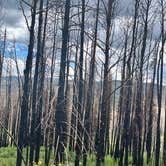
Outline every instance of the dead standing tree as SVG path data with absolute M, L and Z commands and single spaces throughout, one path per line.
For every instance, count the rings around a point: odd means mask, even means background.
M 55 144 L 56 142 L 55 149 L 56 149 L 54 162 L 56 166 L 57 165 L 61 162 L 64 162 L 64 154 L 67 141 L 66 132 L 67 134 L 67 124 L 66 126 L 67 120 L 67 114 L 64 109 L 65 99 L 65 78 L 66 66 L 66 62 L 68 50 L 69 29 L 69 25 L 70 7 L 70 0 L 66 0 L 65 9 L 64 23 L 62 33 L 62 40 L 61 59 L 60 65 L 59 82 L 58 93 L 56 109 L 55 116 L 56 127 Z
M 83 116 L 83 107 L 82 109 L 83 101 L 83 71 L 84 55 L 84 38 L 85 22 L 85 0 L 82 0 L 82 8 L 81 23 L 81 27 L 80 38 L 81 36 L 80 45 L 80 49 L 79 66 L 79 78 L 78 86 L 79 90 L 78 95 L 78 115 L 77 124 L 78 122 L 77 131 L 77 137 L 75 150 L 76 152 L 75 162 L 75 166 L 79 166 L 79 164 L 82 148 L 82 134 L 83 128 L 82 124 Z
M 151 0 L 148 0 L 144 2 L 141 2 L 146 4 L 142 4 L 142 8 L 143 12 L 142 17 L 144 25 L 143 32 L 142 40 L 142 44 L 141 48 L 140 57 L 138 60 L 138 65 L 139 67 L 137 75 L 138 79 L 137 86 L 136 105 L 134 121 L 135 122 L 134 127 L 135 125 L 134 134 L 134 143 L 133 145 L 135 149 L 135 154 L 134 152 L 135 160 L 135 164 L 139 166 L 142 162 L 141 154 L 142 144 L 142 127 L 143 121 L 142 123 L 143 110 L 142 106 L 143 88 L 143 71 L 145 60 L 145 54 L 147 42 L 148 29 L 149 15 L 150 8 L 151 4 Z
M 17 151 L 17 161 L 16 165 L 19 166 L 21 166 L 22 160 L 22 153 L 21 155 L 24 146 L 26 145 L 27 141 L 27 135 L 28 131 L 27 128 L 27 124 L 28 118 L 27 120 L 29 108 L 29 100 L 31 88 L 31 74 L 32 68 L 33 52 L 35 36 L 34 33 L 35 29 L 36 17 L 37 4 L 38 0 L 34 0 L 32 4 L 31 12 L 32 10 L 31 17 L 31 25 L 29 30 L 30 34 L 29 41 L 28 50 L 28 54 L 26 62 L 26 67 L 24 71 L 24 80 L 23 91 L 21 107 L 21 114 L 19 127 L 18 142 L 19 149 Z
M 158 107 L 157 124 L 156 141 L 155 158 L 155 165 L 158 166 L 160 165 L 160 157 L 161 137 L 160 125 L 161 117 L 162 102 L 163 88 L 163 82 L 164 64 L 164 48 L 166 40 L 165 24 L 165 9 L 164 4 L 165 4 L 163 0 L 160 1 L 161 13 L 161 46 L 159 53 L 159 56 L 157 68 L 157 97 Z M 165 148 L 166 146 L 164 141 L 164 145 L 163 152 L 165 152 Z M 163 159 L 165 159 L 165 153 L 163 153 Z M 165 161 L 164 162 L 165 164 Z
M 100 113 L 100 121 L 99 119 L 100 127 L 98 133 L 99 136 L 97 144 L 97 149 L 96 162 L 96 166 L 102 166 L 100 165 L 104 162 L 105 154 L 105 141 L 107 118 L 107 105 L 106 107 L 107 99 L 108 80 L 109 72 L 109 61 L 110 55 L 109 57 L 110 47 L 111 27 L 111 22 L 113 14 L 114 0 L 109 0 L 108 3 L 108 7 L 106 11 L 106 34 L 105 49 L 105 53 L 104 51 L 105 56 L 104 69 L 104 75 L 102 89 L 103 89 L 102 96 L 101 106 Z
M 94 118 L 89 115 L 92 115 L 93 107 L 93 97 L 94 93 L 95 73 L 95 69 L 96 63 L 95 65 L 96 58 L 96 54 L 97 38 L 98 28 L 99 10 L 100 0 L 97 1 L 96 19 L 95 24 L 94 39 L 92 47 L 92 56 L 90 61 L 89 78 L 88 86 L 87 97 L 86 108 L 85 112 L 85 116 L 84 125 L 86 133 L 85 131 L 84 134 L 84 144 L 83 161 L 83 166 L 86 166 L 87 162 L 87 157 L 90 147 L 90 141 L 91 141 L 89 137 L 91 135 L 86 135 L 90 133 L 90 129 L 92 125 L 92 122 L 89 122 Z

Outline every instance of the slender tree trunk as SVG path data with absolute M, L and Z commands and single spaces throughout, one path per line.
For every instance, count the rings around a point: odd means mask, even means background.
M 148 30 L 148 21 L 149 11 L 151 0 L 148 0 L 146 4 L 144 28 L 142 43 L 141 53 L 139 63 L 138 79 L 137 88 L 136 105 L 135 116 L 134 120 L 136 124 L 135 125 L 136 128 L 133 130 L 135 131 L 134 133 L 137 140 L 136 141 L 134 145 L 134 148 L 135 146 L 137 152 L 135 153 L 137 154 L 136 165 L 140 166 L 142 164 L 141 161 L 142 161 L 141 157 L 142 141 L 142 123 L 143 125 L 142 119 L 143 115 L 142 104 L 143 90 L 143 74 L 144 60 L 146 47 L 146 43 Z
M 84 122 L 85 130 L 86 131 L 84 135 L 84 145 L 83 166 L 86 166 L 87 162 L 87 152 L 89 152 L 89 148 L 90 142 L 88 134 L 90 133 L 90 126 L 91 124 L 90 120 L 90 115 L 92 111 L 93 107 L 92 103 L 94 90 L 94 85 L 95 69 L 96 52 L 97 36 L 98 28 L 98 24 L 99 8 L 100 0 L 98 0 L 97 5 L 96 18 L 95 27 L 94 38 L 92 50 L 92 57 L 90 63 L 90 70 L 88 86 L 87 97 L 86 107 L 85 114 L 85 118 Z
M 48 166 L 49 164 L 50 159 L 53 146 L 53 127 L 52 125 L 50 129 L 51 122 L 53 122 L 53 118 L 49 116 L 52 112 L 52 101 L 54 93 L 53 84 L 53 80 L 55 69 L 55 63 L 57 50 L 56 48 L 56 44 L 57 28 L 57 19 L 55 15 L 54 26 L 54 31 L 53 44 L 53 48 L 51 62 L 51 74 L 50 78 L 49 93 L 48 110 L 48 115 L 46 112 L 46 118 L 48 118 L 47 122 L 48 126 L 46 124 L 45 135 L 45 165 Z M 47 117 L 48 116 L 50 117 Z
M 158 50 L 158 46 L 156 46 L 157 48 L 155 49 L 155 53 L 154 57 L 155 56 L 153 61 L 154 61 L 153 73 L 153 77 L 152 82 L 150 86 L 151 93 L 150 93 L 151 95 L 150 96 L 149 111 L 148 123 L 147 132 L 146 146 L 147 154 L 147 164 L 149 164 L 151 156 L 152 146 L 152 136 L 153 120 L 153 109 L 154 101 L 153 103 L 154 97 L 154 88 L 156 75 L 157 59 Z
M 31 77 L 32 63 L 33 55 L 34 41 L 35 37 L 34 34 L 36 18 L 36 14 L 37 0 L 34 0 L 31 19 L 30 36 L 28 50 L 28 54 L 26 62 L 26 67 L 24 71 L 24 79 L 23 92 L 21 108 L 21 113 L 19 129 L 18 144 L 19 148 L 17 151 L 17 161 L 16 166 L 21 166 L 22 160 L 22 153 L 21 155 L 22 150 L 25 145 L 25 144 L 27 137 L 27 132 L 28 132 L 27 128 L 28 118 L 27 120 L 29 108 L 29 99 L 30 91 Z
M 79 166 L 80 156 L 81 158 L 82 144 L 82 133 L 83 135 L 82 130 L 83 132 L 81 121 L 82 123 L 83 117 L 83 111 L 82 107 L 83 101 L 83 70 L 84 54 L 84 29 L 85 31 L 84 27 L 85 21 L 84 23 L 85 19 L 85 0 L 82 0 L 82 9 L 81 26 L 81 32 L 80 36 L 81 38 L 80 45 L 80 49 L 79 66 L 79 86 L 78 103 L 78 117 L 77 122 L 78 120 L 77 133 L 77 137 L 75 150 L 76 152 L 75 162 L 75 166 Z
M 76 131 L 77 125 L 76 121 L 77 113 L 76 114 L 77 106 L 78 99 L 77 92 L 78 87 L 77 83 L 78 85 L 77 81 L 78 82 L 77 78 L 78 72 L 77 73 L 78 69 L 78 46 L 76 46 L 75 62 L 74 74 L 73 89 L 73 93 L 72 106 L 71 121 L 70 137 L 69 149 L 70 151 L 74 151 L 75 147 L 75 141 Z M 78 43 L 78 38 L 77 40 L 77 45 Z
M 38 126 L 36 119 L 37 121 L 37 110 L 38 104 L 36 103 L 39 103 L 38 96 L 38 84 L 39 74 L 39 70 L 42 54 L 42 41 L 43 19 L 43 0 L 40 1 L 39 16 L 38 34 L 37 45 L 36 62 L 35 68 L 35 72 L 33 84 L 32 108 L 31 126 L 31 130 L 30 137 L 31 137 L 30 144 L 30 158 L 29 163 L 30 161 L 30 166 L 34 165 L 33 164 L 34 158 L 34 152 L 36 147 L 35 143 L 35 139 L 37 139 L 36 135 L 36 131 Z
M 70 7 L 70 0 L 66 0 L 65 9 L 64 24 L 62 32 L 62 41 L 61 60 L 60 67 L 59 80 L 59 84 L 57 102 L 55 115 L 56 123 L 56 130 L 55 141 L 57 145 L 57 153 L 55 153 L 55 162 L 54 160 L 55 165 L 57 165 L 61 162 L 63 162 L 64 156 L 64 152 L 66 145 L 66 131 L 67 125 L 66 127 L 67 118 L 65 110 L 64 112 L 65 96 L 64 92 L 65 88 L 65 80 L 66 62 L 67 53 L 68 48 L 69 28 Z M 60 159 L 59 157 L 60 155 Z
M 100 112 L 101 112 L 100 126 L 99 133 L 99 139 L 97 147 L 96 165 L 97 166 L 102 166 L 100 165 L 104 162 L 105 154 L 105 136 L 106 132 L 107 110 L 107 105 L 106 107 L 107 101 L 107 96 L 108 80 L 109 58 L 110 43 L 111 29 L 111 20 L 113 12 L 113 6 L 114 2 L 113 0 L 109 0 L 108 2 L 108 6 L 106 18 L 107 25 L 106 30 L 106 37 L 105 54 L 104 71 L 103 85 L 102 100 Z
M 161 137 L 160 128 L 161 112 L 162 105 L 162 101 L 163 85 L 163 75 L 164 59 L 164 49 L 166 38 L 166 36 L 164 27 L 164 15 L 165 17 L 164 10 L 164 5 L 162 0 L 161 2 L 161 49 L 159 53 L 159 58 L 157 72 L 157 92 L 158 108 L 157 125 L 156 139 L 156 143 L 155 160 L 155 166 L 159 166 L 160 162 L 160 148 L 161 144 L 160 135 Z M 165 147 L 164 147 L 163 151 L 165 151 Z M 165 156 L 163 156 L 163 159 L 165 159 Z M 165 142 L 164 145 L 165 146 Z
M 163 164 L 166 165 L 166 98 L 165 100 L 165 122 L 164 126 L 165 124 L 164 128 L 165 126 L 164 131 L 164 139 L 163 152 Z
M 40 147 L 42 143 L 42 130 L 41 126 L 43 111 L 43 105 L 44 91 L 45 75 L 46 57 L 44 56 L 45 54 L 45 50 L 44 52 L 45 47 L 46 33 L 47 26 L 47 22 L 48 10 L 49 0 L 47 0 L 46 8 L 46 12 L 45 17 L 43 31 L 43 37 L 41 41 L 41 58 L 39 66 L 39 73 L 40 73 L 38 82 L 38 103 L 37 108 L 36 127 L 36 136 L 35 140 L 36 142 L 35 161 L 38 164 L 40 156 Z M 41 13 L 41 18 L 40 22 L 42 19 L 42 14 L 43 4 L 42 0 L 40 1 L 41 5 L 40 7 Z M 42 38 L 42 35 L 41 36 Z

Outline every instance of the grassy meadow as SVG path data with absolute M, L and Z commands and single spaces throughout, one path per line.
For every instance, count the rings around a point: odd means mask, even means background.
M 14 147 L 8 147 L 6 148 L 0 148 L 0 166 L 15 166 L 16 160 L 16 148 Z M 74 166 L 74 153 L 66 153 L 67 159 L 65 164 L 60 164 L 60 166 Z M 105 163 L 103 166 L 118 166 L 118 161 L 114 161 L 114 159 L 109 156 L 106 156 Z M 92 155 L 88 157 L 88 166 L 95 166 L 96 164 L 95 160 L 95 156 L 93 155 Z M 42 146 L 41 151 L 40 160 L 40 164 L 37 165 L 39 166 L 44 166 L 44 149 Z M 54 166 L 53 161 L 53 154 L 51 157 L 50 164 L 49 166 Z M 132 166 L 132 159 L 130 156 L 129 161 L 129 166 Z M 147 166 L 146 161 L 146 154 L 144 157 L 144 166 Z M 153 160 L 149 166 L 151 166 L 155 165 Z M 24 149 L 24 151 L 24 159 L 26 154 L 25 151 Z M 160 164 L 160 166 L 162 166 L 163 165 L 161 161 Z M 80 163 L 80 166 L 82 166 L 82 163 Z M 35 163 L 34 166 L 37 166 Z M 24 166 L 24 164 L 22 165 Z

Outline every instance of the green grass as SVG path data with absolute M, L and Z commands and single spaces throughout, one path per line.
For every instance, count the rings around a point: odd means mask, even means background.
M 0 165 L 3 166 L 14 166 L 14 164 L 16 161 L 16 148 L 10 148 L 12 147 L 8 148 L 0 148 Z
M 7 148 L 0 148 L 0 166 L 15 166 L 16 160 L 16 148 L 14 147 L 9 147 Z M 115 166 L 118 164 L 115 161 L 108 156 L 107 156 L 105 161 L 105 165 L 103 166 Z M 68 162 L 69 166 L 73 166 L 74 160 L 74 155 L 75 157 L 74 153 L 70 153 L 70 154 L 66 152 L 68 157 Z M 95 156 L 93 155 L 91 155 L 91 158 L 89 155 L 88 160 L 88 164 L 86 165 L 91 166 L 95 166 L 96 164 L 95 160 Z M 40 160 L 42 165 L 40 166 L 44 166 L 44 149 L 42 146 L 40 156 Z M 51 166 L 53 166 L 53 156 L 51 156 L 50 165 Z M 25 156 L 25 150 L 24 152 L 24 158 Z M 82 165 L 81 161 L 80 163 L 80 166 Z M 64 165 L 67 166 L 67 164 Z
M 15 166 L 16 160 L 16 148 L 14 147 L 9 147 L 7 148 L 0 148 L 0 166 Z M 103 166 L 118 166 L 118 162 L 113 160 L 110 156 L 106 156 L 105 163 Z M 74 166 L 74 153 L 70 153 L 66 152 L 67 156 L 67 159 L 69 166 Z M 96 160 L 94 155 L 90 155 L 92 156 L 88 156 L 88 161 L 87 166 L 96 166 Z M 41 165 L 39 166 L 44 166 L 44 149 L 45 148 L 41 147 L 41 151 L 40 156 Z M 51 166 L 53 166 L 53 156 L 51 156 L 50 165 Z M 133 158 L 129 157 L 129 166 L 132 165 L 132 159 Z M 146 161 L 146 153 L 144 157 L 145 158 L 144 165 L 145 166 L 147 166 Z M 152 161 L 152 163 L 148 166 L 152 166 L 154 165 L 154 161 Z M 25 158 L 25 149 L 23 155 Z M 63 165 L 60 166 L 67 166 L 67 164 Z M 80 161 L 80 166 L 82 166 L 82 164 Z M 162 161 L 160 165 L 162 166 Z

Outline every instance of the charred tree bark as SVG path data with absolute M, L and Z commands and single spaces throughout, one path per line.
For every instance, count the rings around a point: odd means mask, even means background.
M 37 121 L 37 110 L 38 104 L 36 103 L 39 103 L 38 96 L 38 88 L 39 70 L 42 54 L 42 39 L 43 21 L 43 0 L 40 1 L 39 18 L 38 32 L 37 47 L 36 59 L 35 72 L 33 84 L 32 105 L 32 111 L 31 124 L 31 128 L 30 139 L 31 137 L 30 144 L 30 157 L 29 161 L 31 166 L 33 165 L 34 157 L 34 152 L 36 147 L 35 139 L 37 139 L 36 135 L 36 131 L 38 126 L 36 119 Z
M 95 68 L 96 51 L 97 39 L 98 26 L 99 8 L 100 0 L 98 0 L 97 5 L 96 18 L 95 27 L 94 38 L 92 50 L 92 55 L 90 63 L 89 80 L 88 85 L 87 98 L 85 114 L 85 118 L 84 123 L 85 131 L 86 131 L 84 135 L 84 144 L 83 161 L 83 166 L 86 166 L 87 162 L 87 152 L 89 152 L 89 148 L 90 144 L 89 135 L 86 135 L 90 133 L 91 120 L 90 117 L 93 107 L 93 101 L 94 87 Z
M 82 8 L 81 25 L 81 32 L 80 36 L 81 38 L 80 45 L 80 49 L 79 66 L 79 86 L 78 103 L 78 114 L 77 125 L 78 123 L 77 130 L 77 137 L 75 150 L 76 152 L 75 162 L 75 166 L 79 166 L 80 156 L 81 158 L 82 145 L 82 141 L 83 127 L 82 129 L 83 111 L 82 107 L 83 101 L 83 70 L 84 54 L 84 38 L 85 22 L 85 0 L 82 0 Z
M 66 145 L 66 131 L 67 127 L 66 124 L 67 118 L 65 110 L 64 112 L 65 96 L 65 79 L 66 63 L 66 59 L 68 50 L 67 46 L 68 48 L 69 29 L 69 25 L 70 9 L 70 0 L 66 0 L 65 9 L 64 24 L 62 32 L 62 43 L 61 58 L 60 67 L 59 80 L 59 84 L 57 102 L 55 115 L 56 123 L 56 136 L 55 141 L 57 145 L 57 153 L 55 154 L 55 158 L 54 162 L 56 166 L 57 165 L 61 162 L 63 162 L 64 156 L 64 152 Z
M 42 130 L 41 126 L 43 111 L 43 105 L 44 91 L 45 75 L 46 57 L 44 56 L 45 54 L 45 46 L 46 34 L 47 24 L 48 10 L 49 0 L 47 0 L 46 8 L 46 12 L 45 17 L 43 31 L 43 36 L 41 35 L 42 38 L 41 43 L 41 58 L 39 66 L 39 71 L 38 88 L 38 102 L 37 107 L 36 126 L 36 135 L 35 142 L 36 146 L 35 157 L 35 161 L 38 165 L 40 154 L 40 147 L 42 143 Z M 43 21 L 41 21 L 43 18 L 42 17 L 43 4 L 42 0 L 40 1 L 41 5 L 40 8 L 41 16 L 40 20 L 42 23 Z
M 152 137 L 153 121 L 153 109 L 154 101 L 153 103 L 154 97 L 154 88 L 156 75 L 157 59 L 158 49 L 158 45 L 157 48 L 155 48 L 154 62 L 153 71 L 153 77 L 152 82 L 150 86 L 150 91 L 151 89 L 150 96 L 149 111 L 148 123 L 147 130 L 146 146 L 147 154 L 147 164 L 149 164 L 151 156 L 152 146 Z
M 76 129 L 77 125 L 76 121 L 77 113 L 76 114 L 77 107 L 78 97 L 77 93 L 78 85 L 78 46 L 76 46 L 75 62 L 74 74 L 73 89 L 73 93 L 72 106 L 71 121 L 70 137 L 69 149 L 70 151 L 74 151 L 75 147 L 75 143 Z M 78 38 L 77 40 L 77 45 L 78 43 Z
M 138 81 L 137 86 L 136 106 L 134 121 L 135 122 L 134 135 L 135 136 L 134 139 L 135 139 L 133 147 L 134 146 L 136 149 L 136 165 L 139 166 L 142 164 L 141 152 L 142 146 L 142 123 L 143 125 L 142 119 L 143 115 L 142 104 L 143 90 L 143 71 L 145 55 L 146 45 L 147 38 L 148 32 L 148 20 L 149 12 L 151 1 L 152 0 L 149 0 L 146 2 L 145 13 L 144 29 L 142 43 L 141 53 L 139 61 Z
M 165 17 L 164 8 L 164 3 L 165 2 L 161 1 L 161 48 L 159 53 L 159 57 L 157 71 L 157 93 L 158 109 L 157 124 L 156 141 L 155 158 L 155 165 L 158 166 L 159 166 L 160 162 L 160 152 L 161 140 L 160 135 L 161 137 L 160 128 L 161 110 L 162 106 L 162 102 L 163 86 L 163 79 L 164 61 L 164 48 L 166 40 L 166 36 L 164 22 Z M 165 149 L 166 146 L 164 141 L 164 146 L 163 151 L 164 153 Z M 163 157 L 164 160 L 166 158 L 164 154 Z
M 104 71 L 103 85 L 102 90 L 103 88 L 102 96 L 102 100 L 100 112 L 101 117 L 100 121 L 99 138 L 97 148 L 96 162 L 96 166 L 102 166 L 100 165 L 104 162 L 105 154 L 105 137 L 106 131 L 107 111 L 107 105 L 106 107 L 107 101 L 107 90 L 108 86 L 109 66 L 109 55 L 110 45 L 111 27 L 111 20 L 113 12 L 113 8 L 114 0 L 109 0 L 108 2 L 108 6 L 106 18 L 107 27 L 106 28 L 106 36 L 105 53 Z
M 136 41 L 137 22 L 138 12 L 139 4 L 139 0 L 136 0 L 135 3 L 134 24 L 133 22 L 132 37 L 131 46 L 130 50 L 129 55 L 126 59 L 126 79 L 124 79 L 128 82 L 126 82 L 127 88 L 126 88 L 124 96 L 126 95 L 125 100 L 126 101 L 125 106 L 124 120 L 123 125 L 123 131 L 121 141 L 121 146 L 120 155 L 119 166 L 123 165 L 123 161 L 124 151 L 125 153 L 124 165 L 128 165 L 128 159 L 129 143 L 131 138 L 129 137 L 130 135 L 130 124 L 131 110 L 132 92 L 132 67 L 131 63 L 132 61 L 132 57 L 134 60 L 134 56 L 136 47 L 135 45 Z M 127 48 L 127 45 L 126 46 Z
M 28 129 L 27 131 L 27 126 L 28 118 L 27 120 L 29 108 L 30 87 L 31 79 L 32 61 L 33 57 L 34 40 L 35 38 L 34 34 L 36 19 L 36 14 L 37 0 L 34 0 L 32 11 L 31 22 L 30 32 L 30 36 L 28 50 L 28 54 L 26 62 L 26 67 L 24 71 L 24 79 L 23 92 L 21 108 L 21 113 L 19 129 L 18 141 L 18 145 L 20 150 L 17 150 L 17 161 L 16 165 L 19 166 L 21 166 L 22 160 L 22 155 L 21 153 L 24 146 L 26 145 L 27 135 Z
M 53 108 L 52 104 L 54 103 L 52 103 L 54 92 L 53 84 L 53 80 L 55 69 L 55 63 L 57 50 L 56 48 L 56 44 L 57 28 L 57 19 L 55 15 L 54 25 L 54 29 L 53 27 L 54 32 L 53 39 L 53 47 L 51 61 L 51 73 L 49 87 L 49 92 L 48 111 L 44 114 L 46 114 L 46 118 L 48 118 L 47 123 L 45 130 L 45 138 L 44 142 L 45 148 L 45 165 L 48 166 L 49 164 L 50 159 L 51 155 L 51 152 L 53 148 L 53 131 L 54 133 L 53 128 L 54 128 L 51 124 L 51 121 L 52 123 L 54 118 L 50 117 L 51 112 L 52 114 L 52 106 Z M 50 1 L 46 2 L 49 3 L 49 2 Z M 49 117 L 47 117 L 48 115 Z M 51 127 L 49 126 L 51 125 Z M 46 22 L 46 19 L 45 20 Z

